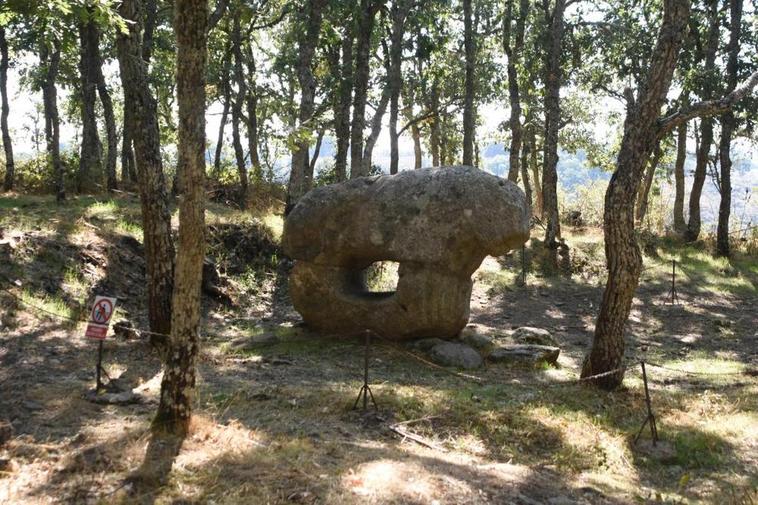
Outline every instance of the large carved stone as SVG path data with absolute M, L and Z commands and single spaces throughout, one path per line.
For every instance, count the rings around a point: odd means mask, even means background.
M 457 335 L 467 322 L 472 284 L 471 276 L 487 255 L 502 255 L 528 240 L 529 211 L 523 192 L 513 183 L 472 167 L 456 166 L 400 172 L 396 175 L 366 177 L 315 189 L 302 198 L 287 217 L 283 237 L 284 252 L 296 261 L 290 277 L 290 293 L 295 308 L 309 325 L 323 332 L 348 334 L 370 329 L 388 338 L 399 340 L 430 336 L 449 337 Z M 399 277 L 396 292 L 374 293 L 366 290 L 364 270 L 373 263 L 382 260 L 399 262 Z

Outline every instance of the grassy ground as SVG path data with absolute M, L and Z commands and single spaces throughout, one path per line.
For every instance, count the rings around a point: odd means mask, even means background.
M 12 422 L 14 435 L 0 450 L 0 502 L 19 503 L 630 503 L 660 501 L 671 503 L 754 503 L 758 498 L 758 380 L 743 372 L 756 369 L 758 259 L 713 260 L 707 251 L 661 239 L 645 246 L 645 268 L 628 326 L 627 355 L 688 372 L 731 375 L 694 375 L 649 367 L 650 390 L 661 441 L 653 448 L 646 430 L 637 446 L 632 442 L 647 413 L 638 365 L 630 364 L 623 389 L 608 394 L 573 382 L 590 342 L 604 275 L 602 237 L 597 229 L 568 234 L 571 256 L 564 266 L 572 275 L 548 276 L 540 266 L 538 247 L 526 249 L 529 273 L 525 287 L 519 280 L 520 252 L 501 259 L 488 258 L 476 274 L 471 321 L 501 330 L 527 325 L 550 329 L 562 348 L 559 368 L 526 369 L 492 365 L 472 373 L 476 380 L 428 367 L 403 348 L 375 345 L 371 354 L 371 383 L 380 411 L 366 415 L 351 409 L 361 384 L 363 351 L 359 341 L 326 339 L 300 327 L 286 296 L 286 277 L 280 267 L 239 268 L 236 254 L 217 246 L 213 253 L 224 257 L 235 306 L 204 299 L 204 332 L 196 414 L 191 434 L 182 444 L 151 436 L 149 426 L 160 381 L 158 360 L 142 340 L 109 339 L 105 344 L 108 375 L 147 397 L 148 403 L 119 406 L 96 405 L 81 398 L 94 379 L 94 345 L 82 338 L 83 326 L 57 317 L 80 318 L 93 292 L 116 293 L 120 300 L 118 315 L 143 326 L 144 266 L 139 259 L 139 205 L 134 199 L 78 198 L 58 208 L 49 198 L 0 197 L 0 230 L 13 247 L 0 273 L 23 282 L 10 288 L 15 295 L 48 311 L 41 314 L 0 291 L 0 420 Z M 259 223 L 280 235 L 282 219 L 269 215 L 256 217 L 211 205 L 208 218 L 213 225 Z M 672 259 L 678 260 L 680 305 L 666 304 Z M 417 420 L 404 426 L 432 447 L 400 437 L 389 429 L 390 423 Z

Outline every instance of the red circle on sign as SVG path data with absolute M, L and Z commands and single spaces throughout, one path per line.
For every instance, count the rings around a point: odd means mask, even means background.
M 109 299 L 101 299 L 96 301 L 92 311 L 91 317 L 91 321 L 100 324 L 106 324 L 109 320 L 112 314 L 113 310 L 113 306 Z

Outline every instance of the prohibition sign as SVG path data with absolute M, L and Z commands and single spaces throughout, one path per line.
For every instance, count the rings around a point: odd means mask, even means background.
M 98 324 L 105 324 L 107 325 L 113 312 L 113 303 L 107 298 L 99 298 L 94 304 L 91 316 L 91 321 Z

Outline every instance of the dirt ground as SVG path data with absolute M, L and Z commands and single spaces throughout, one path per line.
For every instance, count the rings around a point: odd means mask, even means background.
M 60 315 L 80 319 L 90 292 L 108 292 L 122 300 L 117 316 L 144 328 L 145 315 L 139 301 L 144 291 L 140 246 L 117 222 L 112 226 L 88 204 L 70 227 L 28 223 L 12 228 L 0 220 L 14 246 L 1 274 L 22 284 L 1 284 L 11 292 L 0 292 L 0 419 L 13 427 L 8 440 L 0 444 L 0 503 L 258 503 L 537 504 L 666 502 L 671 503 L 755 503 L 758 497 L 758 379 L 750 371 L 758 368 L 757 261 L 723 272 L 696 253 L 679 253 L 663 245 L 648 256 L 627 332 L 630 363 L 623 389 L 610 393 L 572 382 L 590 345 L 595 315 L 602 291 L 597 276 L 542 277 L 534 265 L 525 287 L 513 282 L 521 256 L 486 260 L 475 276 L 471 321 L 500 330 L 531 326 L 549 329 L 561 347 L 560 368 L 514 368 L 491 364 L 467 378 L 426 365 L 404 349 L 377 343 L 371 349 L 371 383 L 379 411 L 351 409 L 362 382 L 363 347 L 358 340 L 339 340 L 314 334 L 302 327 L 286 296 L 287 261 L 279 258 L 260 274 L 229 271 L 229 289 L 235 293 L 235 306 L 205 298 L 197 407 L 191 434 L 183 441 L 151 435 L 150 427 L 160 383 L 160 363 L 143 338 L 108 338 L 103 361 L 113 390 L 138 392 L 140 402 L 104 406 L 84 399 L 95 382 L 96 344 L 83 338 L 84 325 L 60 319 Z M 650 390 L 661 441 L 654 447 L 646 430 L 637 445 L 632 442 L 646 416 L 643 386 L 635 357 L 668 367 L 649 368 Z M 672 254 L 680 259 L 679 305 L 666 304 Z M 568 241 L 580 252 L 599 238 L 597 230 L 577 234 Z M 409 422 L 402 427 L 413 435 L 404 438 L 389 428 L 396 422 Z M 29 307 L 39 305 L 58 316 Z M 28 213 L 43 214 L 33 204 Z

